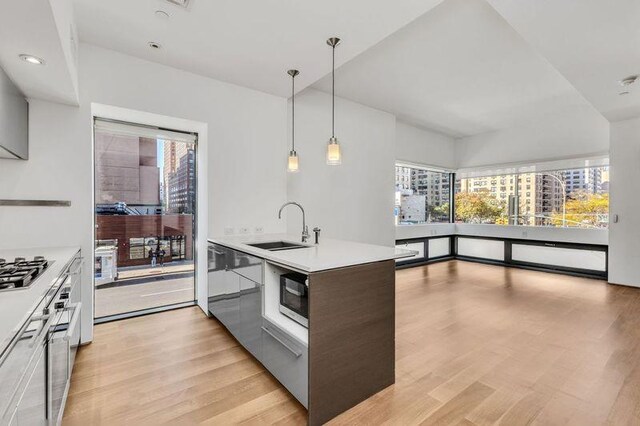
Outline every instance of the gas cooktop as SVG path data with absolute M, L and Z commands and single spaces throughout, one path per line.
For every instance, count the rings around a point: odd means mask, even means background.
M 31 260 L 27 260 L 22 257 L 15 258 L 13 262 L 8 262 L 4 259 L 0 259 L 0 291 L 19 289 L 27 289 L 35 280 L 52 262 L 48 261 L 42 256 L 36 256 Z

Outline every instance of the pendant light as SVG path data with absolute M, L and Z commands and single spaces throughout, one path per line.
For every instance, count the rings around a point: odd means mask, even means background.
M 287 171 L 293 173 L 298 172 L 299 168 L 299 161 L 297 153 L 295 150 L 295 88 L 294 84 L 295 78 L 299 73 L 299 70 L 291 69 L 286 72 L 292 77 L 292 138 L 292 148 L 289 153 L 288 160 L 288 166 Z
M 327 147 L 327 165 L 341 165 L 341 154 L 339 142 L 335 136 L 335 48 L 340 43 L 340 39 L 336 37 L 332 37 L 327 40 L 327 44 L 332 47 L 332 134 Z

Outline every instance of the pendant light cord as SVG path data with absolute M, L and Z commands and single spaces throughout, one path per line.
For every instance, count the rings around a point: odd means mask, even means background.
M 336 48 L 335 43 L 332 47 L 332 138 L 335 138 L 335 46 Z
M 295 76 L 296 75 L 292 76 L 292 151 L 296 152 L 295 151 Z

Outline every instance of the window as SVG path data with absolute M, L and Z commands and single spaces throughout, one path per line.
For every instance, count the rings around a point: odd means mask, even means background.
M 510 176 L 490 176 L 489 179 L 493 182 L 498 180 L 501 186 L 488 188 L 478 191 L 470 190 L 478 179 L 485 179 L 487 178 L 469 178 L 456 180 L 455 209 L 455 222 L 486 224 L 507 224 L 507 204 L 506 199 L 508 194 L 506 183 Z
M 609 217 L 609 168 L 605 166 L 587 168 L 518 174 L 517 186 L 500 186 L 498 191 L 493 187 L 479 191 L 471 190 L 477 180 L 486 178 L 465 178 L 456 180 L 455 210 L 455 221 L 466 223 L 505 224 L 532 226 L 544 226 L 590 228 L 607 228 Z M 492 180 L 513 181 L 515 175 L 490 176 Z M 513 207 L 508 207 L 511 202 Z
M 450 173 L 412 166 L 396 164 L 395 218 L 396 225 L 405 225 L 429 223 L 450 223 L 450 201 L 451 179 Z M 478 185 L 485 185 L 485 181 L 479 181 Z
M 144 238 L 129 238 L 129 259 L 143 259 L 146 257 L 146 253 L 144 243 Z

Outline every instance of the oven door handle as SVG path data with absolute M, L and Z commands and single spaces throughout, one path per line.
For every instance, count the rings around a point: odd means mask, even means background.
M 261 329 L 266 333 L 273 338 L 293 354 L 297 357 L 300 357 L 302 354 L 302 352 L 294 348 L 293 348 L 267 328 L 265 326 L 261 326 Z
M 63 338 L 66 341 L 70 341 L 73 336 L 74 330 L 79 319 L 81 312 L 82 302 L 78 302 L 69 306 L 75 310 L 70 320 L 68 325 L 67 332 Z
M 30 319 L 29 323 L 36 321 L 45 321 L 37 327 L 33 335 L 30 339 L 28 345 L 29 348 L 33 348 L 37 344 L 38 338 L 42 335 L 43 331 L 47 330 L 54 318 L 54 315 L 50 314 L 41 315 L 35 316 Z
M 36 321 L 46 321 L 43 325 L 38 326 L 36 330 L 34 335 L 30 339 L 28 345 L 29 349 L 35 347 L 38 336 L 42 334 L 42 331 L 48 328 L 50 324 L 53 319 L 53 316 L 49 314 L 43 314 L 41 315 L 35 315 L 25 322 L 18 332 L 15 338 L 0 356 L 0 366 L 2 366 L 19 340 L 21 340 L 23 335 L 25 334 L 30 324 Z

